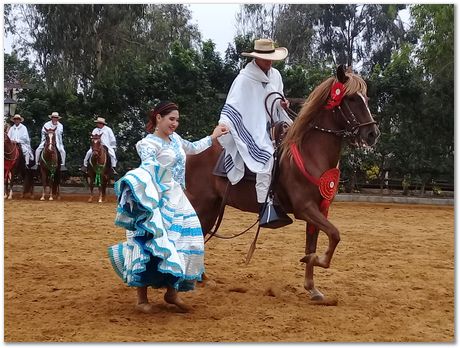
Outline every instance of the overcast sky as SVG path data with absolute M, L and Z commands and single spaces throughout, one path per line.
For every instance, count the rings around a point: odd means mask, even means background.
M 229 43 L 233 43 L 233 39 L 236 34 L 236 15 L 239 10 L 240 4 L 189 4 L 192 14 L 192 23 L 197 24 L 202 35 L 202 40 L 205 41 L 211 39 L 216 45 L 216 50 L 221 53 L 222 58 Z
M 189 3 L 190 10 L 192 11 L 192 23 L 198 25 L 198 28 L 202 35 L 203 42 L 210 39 L 216 44 L 216 49 L 221 55 L 223 57 L 229 43 L 232 43 L 236 32 L 236 15 L 239 9 L 240 4 L 223 3 L 221 4 L 214 3 L 206 4 L 195 4 Z M 4 42 L 6 53 L 11 53 L 12 37 L 7 37 Z

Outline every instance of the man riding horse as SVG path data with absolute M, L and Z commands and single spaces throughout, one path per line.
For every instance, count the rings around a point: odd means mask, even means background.
M 24 156 L 26 167 L 29 167 L 30 162 L 34 160 L 34 155 L 30 143 L 30 138 L 26 126 L 21 123 L 25 120 L 20 114 L 15 114 L 10 120 L 15 123 L 8 129 L 8 136 L 11 141 L 20 145 L 20 147 Z
M 219 139 L 220 144 L 225 148 L 225 165 L 230 182 L 235 185 L 243 178 L 246 164 L 248 169 L 256 174 L 256 185 L 257 201 L 259 205 L 259 223 L 261 227 L 276 228 L 290 224 L 292 221 L 282 209 L 272 201 L 272 197 L 267 197 L 272 177 L 274 147 L 269 135 L 271 122 L 265 107 L 265 102 L 268 95 L 273 92 L 283 93 L 283 82 L 279 71 L 272 67 L 272 62 L 286 59 L 289 51 L 283 47 L 275 48 L 274 41 L 267 39 L 255 40 L 254 52 L 243 52 L 241 55 L 254 58 L 239 74 L 234 81 L 227 96 L 226 102 L 221 112 L 219 123 L 226 126 L 231 131 Z M 283 109 L 290 105 L 287 101 L 282 100 L 276 104 L 276 109 L 273 113 L 274 121 L 283 121 L 291 125 L 292 121 Z
M 38 167 L 40 155 L 45 146 L 45 142 L 48 129 L 55 129 L 56 141 L 56 146 L 60 155 L 61 162 L 60 171 L 68 171 L 65 165 L 66 155 L 63 142 L 63 125 L 58 121 L 62 118 L 58 112 L 52 112 L 52 114 L 48 116 L 51 120 L 45 123 L 42 128 L 41 133 L 41 143 L 37 148 L 35 152 L 36 164 L 31 169 L 35 170 L 39 168 Z

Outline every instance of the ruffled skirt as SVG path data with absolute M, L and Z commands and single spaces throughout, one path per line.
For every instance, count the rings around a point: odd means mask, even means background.
M 173 287 L 179 291 L 193 290 L 196 280 L 200 280 L 204 270 L 204 241 L 199 220 L 194 210 L 179 184 L 171 178 L 170 172 L 158 166 L 152 165 L 145 165 L 130 171 L 116 183 L 115 188 L 118 198 L 117 216 L 114 224 L 126 228 L 126 241 L 117 244 L 108 248 L 109 256 L 114 270 L 127 285 L 136 287 L 151 286 L 156 288 L 167 287 Z

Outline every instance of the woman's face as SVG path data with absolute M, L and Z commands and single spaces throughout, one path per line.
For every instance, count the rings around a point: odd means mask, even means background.
M 157 122 L 156 126 L 160 132 L 168 136 L 172 134 L 177 128 L 179 124 L 179 114 L 178 110 L 174 110 L 169 113 L 163 116 L 159 115 L 159 114 L 155 117 L 157 117 Z

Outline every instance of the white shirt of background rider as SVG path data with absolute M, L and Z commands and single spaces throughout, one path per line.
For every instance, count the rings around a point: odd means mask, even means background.
M 24 144 L 30 146 L 30 140 L 27 128 L 21 123 L 16 124 L 12 125 L 8 131 L 8 136 L 11 140 L 21 144 Z

